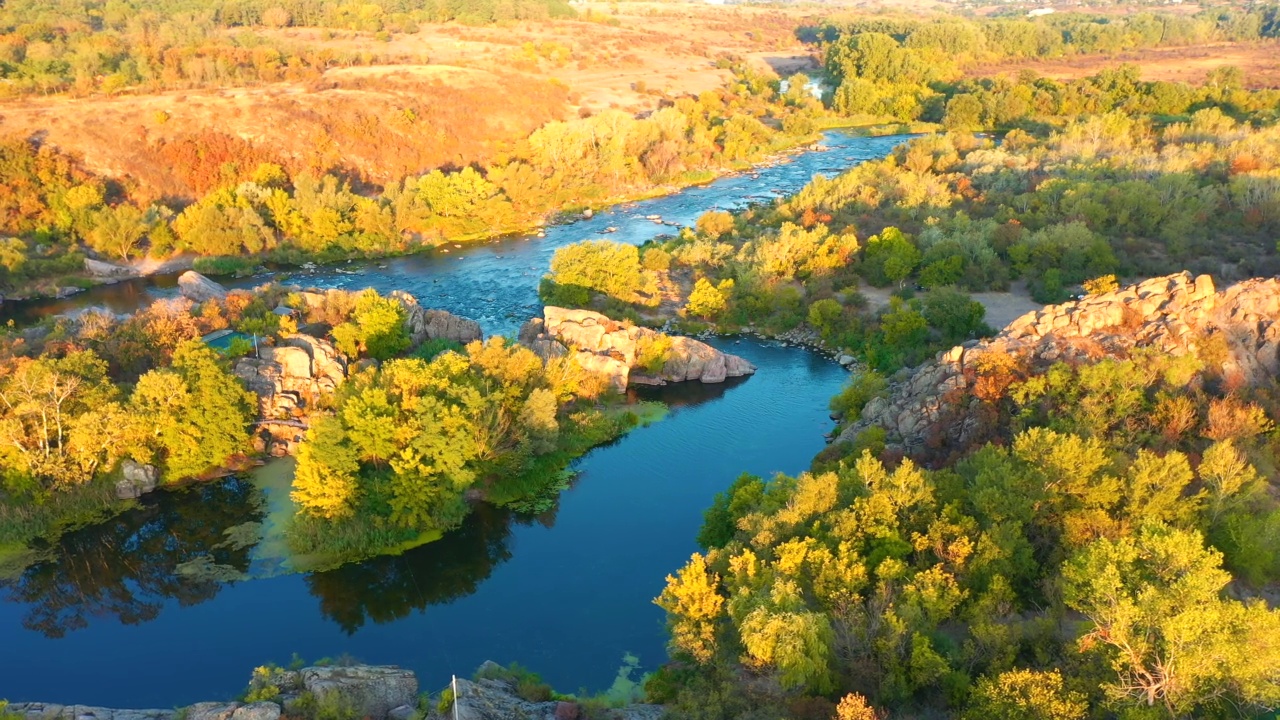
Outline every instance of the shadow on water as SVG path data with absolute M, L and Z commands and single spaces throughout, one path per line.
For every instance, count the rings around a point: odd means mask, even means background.
M 86 628 L 94 620 L 135 625 L 157 619 L 167 600 L 187 607 L 212 600 L 225 585 L 251 579 L 251 556 L 266 512 L 260 492 L 245 479 L 231 478 L 150 495 L 138 507 L 103 523 L 66 534 L 46 551 L 48 558 L 27 569 L 15 582 L 0 586 L 0 598 L 27 606 L 23 626 L 52 639 Z M 513 557 L 508 544 L 514 525 L 554 526 L 558 507 L 536 516 L 521 515 L 480 501 L 458 529 L 450 531 L 439 540 L 395 556 L 379 557 L 306 576 L 306 588 L 319 602 L 320 612 L 350 635 L 369 622 L 379 624 L 393 622 L 432 605 L 450 603 L 474 593 L 496 566 Z M 737 378 L 716 385 L 689 383 L 632 391 L 633 398 L 664 401 L 672 408 L 689 408 L 718 399 L 748 379 Z
M 262 516 L 255 489 L 247 482 L 234 478 L 162 493 L 145 500 L 142 505 L 108 521 L 68 533 L 46 551 L 49 558 L 30 567 L 15 581 L 0 588 L 0 593 L 7 601 L 25 604 L 24 627 L 55 639 L 88 626 L 91 620 L 113 620 L 130 626 L 154 620 L 169 599 L 188 607 L 216 597 L 225 581 L 199 570 L 213 566 L 224 575 L 248 570 L 251 542 L 245 542 L 234 529 L 256 525 Z

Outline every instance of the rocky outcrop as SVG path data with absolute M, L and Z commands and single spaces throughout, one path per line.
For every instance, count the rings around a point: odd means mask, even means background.
M 457 693 L 453 704 L 440 704 L 434 697 L 419 710 L 418 681 L 413 672 L 393 666 L 348 666 L 309 667 L 294 671 L 277 670 L 269 682 L 279 690 L 276 700 L 249 703 L 231 702 L 202 702 L 177 710 L 125 710 L 76 705 L 62 705 L 43 703 L 15 703 L 6 708 L 24 720 L 207 720 L 278 720 L 282 717 L 306 717 L 302 700 L 313 712 L 316 706 L 341 709 L 342 716 L 370 720 L 407 720 L 424 711 L 429 720 L 557 720 L 574 720 L 583 716 L 577 703 L 564 701 L 532 702 L 522 699 L 511 682 L 497 679 L 456 680 Z M 610 711 L 610 717 L 620 720 L 659 720 L 663 715 L 663 706 L 635 704 Z
M 85 270 L 89 275 L 100 278 L 117 280 L 138 277 L 136 270 L 132 268 L 90 258 L 84 258 L 84 264 Z
M 456 683 L 455 705 L 445 707 L 443 714 L 435 707 L 428 715 L 429 720 L 452 720 L 455 716 L 459 720 L 573 720 L 584 716 L 577 703 L 562 701 L 533 702 L 522 699 L 511 682 L 498 679 L 482 679 L 475 681 L 458 678 Z M 617 720 L 658 720 L 665 714 L 662 705 L 632 704 L 612 711 L 611 717 Z
M 7 711 L 16 715 L 24 720 L 177 720 L 178 712 L 171 709 L 114 709 L 82 705 L 64 705 L 49 703 L 17 703 L 8 705 Z
M 178 283 L 179 292 L 184 297 L 198 303 L 226 297 L 227 291 L 223 286 L 192 270 L 188 270 L 178 277 Z
M 549 306 L 544 309 L 544 318 L 531 320 L 520 330 L 519 341 L 544 358 L 571 354 L 583 368 L 602 376 L 619 389 L 642 384 L 654 385 L 695 380 L 706 383 L 719 383 L 728 378 L 750 375 L 757 369 L 744 359 L 721 351 L 692 338 L 665 335 L 656 331 L 615 321 L 602 314 L 586 310 L 575 310 Z M 668 345 L 661 354 L 665 357 L 658 368 L 642 368 L 639 363 L 650 360 L 643 356 L 654 347 Z
M 891 386 L 887 396 L 869 402 L 857 422 L 844 429 L 839 440 L 850 440 L 873 425 L 886 429 L 889 440 L 910 454 L 921 450 L 926 443 L 961 448 L 971 445 L 983 431 L 977 410 L 981 402 L 972 391 L 986 369 L 1011 360 L 1034 372 L 1059 361 L 1090 362 L 1106 357 L 1123 358 L 1142 347 L 1177 356 L 1194 352 L 1206 342 L 1219 337 L 1226 351 L 1220 372 L 1242 384 L 1257 385 L 1274 380 L 1280 373 L 1280 279 L 1246 280 L 1217 293 L 1209 276 L 1193 277 L 1186 272 L 1139 283 L 1116 291 L 1034 311 L 1017 319 L 994 338 L 955 347 L 913 370 L 903 372 Z
M 279 720 L 285 709 L 293 709 L 306 694 L 315 703 L 348 711 L 350 717 L 385 720 L 417 706 L 418 681 L 413 672 L 393 666 L 352 666 L 310 667 L 295 671 L 278 671 L 271 681 L 280 692 L 277 700 L 248 703 L 232 702 L 200 702 L 179 710 L 124 710 L 74 705 L 59 705 L 43 703 L 19 703 L 10 705 L 7 710 L 27 720 L 178 720 L 180 716 L 184 720 Z M 286 713 L 298 717 L 300 712 Z
M 115 489 L 118 499 L 135 499 L 154 490 L 158 486 L 159 476 L 158 469 L 152 465 L 139 463 L 131 459 L 125 459 L 121 465 L 122 479 L 116 482 Z
M 372 666 L 358 665 L 345 667 L 339 666 L 305 668 L 298 672 L 304 691 L 311 693 L 320 704 L 336 703 L 351 709 L 353 717 L 386 718 L 394 709 L 406 706 L 413 707 L 417 704 L 418 682 L 413 672 L 393 666 Z
M 260 348 L 258 357 L 245 357 L 237 361 L 234 372 L 259 398 L 261 416 L 265 419 L 279 419 L 292 417 L 311 405 L 321 396 L 332 393 L 347 375 L 347 359 L 326 340 L 303 334 L 292 334 L 284 337 L 278 346 Z
M 390 296 L 397 300 L 405 310 L 407 326 L 414 346 L 431 339 L 443 339 L 464 345 L 473 341 L 482 339 L 483 335 L 480 325 L 475 321 L 454 315 L 444 310 L 424 309 L 413 296 L 401 291 L 393 291 Z

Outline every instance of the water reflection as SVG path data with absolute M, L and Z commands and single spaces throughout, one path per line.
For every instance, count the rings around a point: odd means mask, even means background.
M 414 610 L 424 610 L 431 605 L 448 603 L 474 593 L 481 582 L 488 578 L 495 567 L 512 557 L 508 542 L 512 533 L 513 514 L 486 504 L 479 504 L 459 528 L 446 534 L 442 539 L 397 556 L 385 556 L 310 575 L 305 579 L 308 590 L 318 599 L 322 614 L 350 635 L 370 621 L 380 624 L 405 618 Z
M 49 558 L 27 569 L 17 581 L 0 589 L 3 599 L 28 606 L 22 625 L 53 639 L 87 627 L 91 619 L 116 621 L 131 625 L 156 620 L 167 599 L 187 607 L 213 599 L 224 585 L 249 579 L 252 548 L 258 541 L 266 506 L 261 491 L 245 479 L 228 479 L 151 495 L 141 506 L 101 524 L 68 533 L 48 552 Z M 350 635 L 368 623 L 382 624 L 399 620 L 433 605 L 449 603 L 473 593 L 495 568 L 513 556 L 508 544 L 515 524 L 539 524 L 550 530 L 555 524 L 557 508 L 536 516 L 519 515 L 480 501 L 461 526 L 439 540 L 395 556 L 383 556 L 308 575 L 304 581 L 310 594 L 318 599 L 320 612 Z M 633 396 L 664 401 L 673 409 L 691 407 L 715 400 L 749 379 L 739 378 L 713 385 L 690 383 L 633 391 Z
M 88 626 L 91 619 L 112 620 L 131 625 L 156 619 L 167 600 L 176 600 L 182 607 L 202 603 L 216 596 L 229 575 L 248 570 L 250 542 L 245 542 L 243 531 L 254 533 L 262 516 L 256 490 L 244 480 L 230 479 L 161 494 L 144 502 L 142 506 L 103 523 L 65 534 L 53 547 L 44 548 L 49 558 L 28 568 L 16 581 L 0 588 L 0 594 L 6 601 L 23 603 L 27 609 L 22 621 L 24 627 L 55 639 Z

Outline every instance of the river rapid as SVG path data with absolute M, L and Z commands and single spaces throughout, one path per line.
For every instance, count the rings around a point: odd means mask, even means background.
M 0 589 L 0 698 L 129 707 L 169 707 L 238 695 L 256 664 L 347 655 L 364 662 L 396 664 L 416 670 L 426 692 L 445 687 L 451 674 L 468 676 L 485 660 L 530 666 L 561 691 L 608 689 L 628 653 L 639 658 L 639 674 L 665 660 L 663 612 L 652 603 L 670 574 L 692 554 L 703 511 L 739 474 L 797 473 L 807 468 L 831 426 L 825 406 L 848 374 L 833 362 L 809 351 L 750 338 L 720 338 L 713 343 L 758 365 L 757 375 L 716 386 L 688 385 L 643 390 L 636 397 L 663 401 L 673 409 L 665 419 L 592 451 L 574 464 L 578 477 L 550 513 L 526 517 L 481 504 L 458 530 L 407 553 L 304 575 L 275 575 L 261 568 L 248 523 L 264 521 L 268 508 L 261 489 L 287 480 L 289 461 L 268 464 L 255 478 L 237 478 L 149 496 L 139 508 L 100 525 L 68 533 L 44 561 Z M 819 172 L 829 176 L 890 151 L 903 137 L 862 138 L 832 131 L 821 150 L 809 150 L 780 163 L 657 199 L 617 206 L 588 220 L 547 228 L 544 237 L 511 238 L 424 255 L 294 273 L 289 281 L 307 286 L 407 290 L 422 303 L 479 320 L 487 333 L 512 335 L 522 322 L 541 312 L 535 289 L 556 247 L 600 237 L 637 244 L 695 221 L 700 214 L 792 194 Z M 18 323 L 46 314 L 100 307 L 123 313 L 173 293 L 171 277 L 104 286 L 66 299 L 4 308 Z M 229 285 L 252 286 L 265 281 L 259 276 Z

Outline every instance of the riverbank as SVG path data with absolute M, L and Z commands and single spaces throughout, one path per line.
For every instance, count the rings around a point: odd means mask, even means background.
M 510 720 L 517 717 L 527 720 L 658 720 L 664 713 L 662 706 L 639 702 L 643 697 L 640 681 L 621 674 L 622 691 L 587 697 L 556 693 L 536 675 L 515 665 L 509 669 L 487 660 L 470 679 L 455 677 L 440 680 L 441 688 L 424 687 L 414 672 L 397 666 L 329 663 L 305 667 L 260 666 L 253 671 L 246 690 L 238 700 L 202 701 L 175 709 L 121 709 L 40 702 L 0 703 L 0 717 L 4 720 L 240 720 L 278 720 L 283 717 L 307 720 L 344 720 L 349 717 L 370 720 Z
M 192 269 L 209 276 L 243 278 L 262 274 L 271 266 L 278 268 L 298 268 L 310 265 L 329 266 L 358 261 L 375 261 L 433 252 L 449 253 L 448 245 L 457 248 L 504 238 L 539 235 L 551 227 L 575 222 L 605 208 L 667 196 L 754 168 L 770 167 L 823 140 L 823 132 L 799 137 L 779 136 L 763 154 L 753 160 L 736 162 L 721 168 L 685 172 L 677 181 L 595 200 L 548 209 L 532 220 L 488 229 L 482 232 L 440 236 L 432 239 L 420 238 L 416 244 L 372 249 L 332 245 L 322 252 L 313 252 L 294 246 L 232 256 L 201 256 L 188 253 L 164 258 L 145 257 L 121 263 L 85 254 L 83 270 L 54 278 L 46 277 L 31 279 L 28 285 L 14 287 L 0 297 L 0 306 L 70 298 L 97 286 L 118 284 L 123 281 L 161 277 Z M 7 316 L 11 311 L 0 313 L 0 317 Z
M 576 474 L 552 511 L 524 515 L 480 502 L 458 529 L 413 550 L 307 574 L 277 574 L 253 557 L 254 549 L 225 545 L 253 513 L 253 487 L 237 478 L 155 495 L 113 522 L 73 531 L 51 549 L 50 558 L 0 589 L 0 620 L 12 653 L 25 661 L 9 677 L 32 696 L 101 705 L 171 707 L 210 697 L 230 697 L 243 686 L 243 670 L 265 660 L 343 652 L 377 662 L 398 662 L 424 677 L 448 675 L 491 658 L 538 668 L 555 688 L 608 688 L 623 655 L 631 653 L 650 671 L 666 656 L 661 610 L 652 604 L 665 574 L 688 558 L 705 509 L 742 471 L 766 477 L 804 471 L 824 445 L 822 435 L 833 428 L 826 405 L 849 374 L 813 352 L 746 337 L 707 340 L 761 368 L 754 378 L 711 385 L 685 383 L 635 390 L 636 399 L 660 402 L 671 410 L 662 421 L 589 451 L 571 465 Z M 514 337 L 522 323 L 542 309 L 535 288 L 556 248 L 616 225 L 615 239 L 637 244 L 671 229 L 647 219 L 650 214 L 688 226 L 708 209 L 741 206 L 767 194 L 784 195 L 804 186 L 817 172 L 831 176 L 859 161 L 882 156 L 899 138 L 865 139 L 834 132 L 826 152 L 808 152 L 753 176 L 744 173 L 672 196 L 605 210 L 573 225 L 549 228 L 545 239 L 478 244 L 433 258 L 410 258 L 350 268 L 356 275 L 317 268 L 298 282 L 325 288 L 407 290 L 432 307 L 476 318 L 488 332 Z M 59 305 L 59 312 L 100 304 L 119 314 L 175 292 L 166 288 L 152 294 L 137 283 Z M 102 664 L 105 632 L 143 657 L 166 653 L 164 667 L 142 679 L 132 663 Z M 193 580 L 176 569 L 203 553 L 258 580 Z M 206 651 L 172 655 L 175 638 Z

